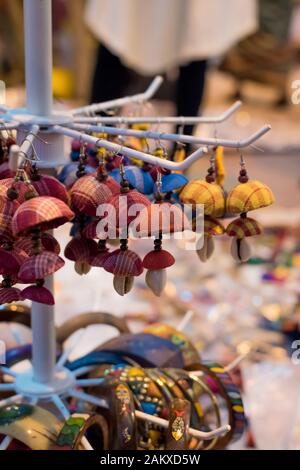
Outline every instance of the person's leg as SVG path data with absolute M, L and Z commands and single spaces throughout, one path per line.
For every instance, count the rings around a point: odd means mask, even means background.
M 124 65 L 123 65 L 119 58 L 113 54 L 103 45 L 99 45 L 97 53 L 95 69 L 92 83 L 91 102 L 94 103 L 105 101 L 123 96 L 128 85 L 130 70 Z
M 200 60 L 198 61 L 194 61 L 179 68 L 179 77 L 177 83 L 176 97 L 177 115 L 180 116 L 197 116 L 202 100 L 204 90 L 207 61 L 205 60 Z M 183 130 L 185 134 L 191 135 L 193 133 L 194 125 L 186 125 Z

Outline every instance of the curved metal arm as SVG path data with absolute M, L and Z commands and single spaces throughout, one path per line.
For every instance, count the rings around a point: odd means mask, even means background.
M 32 146 L 35 139 L 39 131 L 39 126 L 35 124 L 28 129 L 26 129 L 27 134 L 25 139 L 24 139 L 22 144 L 20 146 L 19 153 L 20 155 L 20 153 L 24 155 L 29 156 L 30 152 L 33 148 Z
M 220 427 L 215 429 L 216 430 L 206 432 L 197 430 L 198 429 L 189 428 L 188 433 L 189 431 L 190 436 L 203 440 L 210 440 L 215 437 L 220 437 L 228 433 L 231 429 L 231 425 L 225 425 Z M 141 420 L 151 422 L 160 426 L 167 429 L 169 424 L 168 420 L 161 418 L 136 410 L 135 413 L 136 417 Z
M 204 155 L 207 154 L 207 147 L 199 148 L 183 161 L 178 163 L 161 158 L 142 152 L 117 144 L 85 134 L 69 128 L 58 126 L 54 126 L 53 131 L 70 137 L 80 139 L 85 142 L 94 144 L 99 147 L 103 147 L 112 152 L 120 152 L 130 158 L 134 158 L 145 162 L 171 170 L 177 170 L 179 171 L 187 169 L 191 164 L 199 159 Z
M 163 117 L 147 116 L 132 117 L 120 116 L 112 116 L 80 117 L 74 117 L 74 123 L 86 123 L 113 124 L 133 124 L 137 123 L 158 124 L 179 124 L 183 125 L 190 124 L 201 124 L 199 123 L 213 124 L 222 123 L 235 113 L 242 105 L 242 101 L 237 101 L 224 112 L 218 116 L 213 117 L 209 116 L 194 116 L 190 117 L 178 116 Z
M 71 112 L 72 115 L 89 114 L 113 108 L 121 107 L 128 103 L 143 102 L 151 99 L 158 89 L 164 79 L 160 76 L 156 76 L 149 86 L 145 92 L 134 95 L 121 98 L 115 99 L 100 103 L 98 103 L 74 109 Z
M 242 140 L 231 140 L 216 138 L 204 138 L 182 134 L 176 134 L 160 132 L 135 130 L 133 129 L 118 128 L 106 126 L 101 126 L 78 124 L 72 124 L 70 128 L 81 130 L 85 132 L 93 132 L 106 133 L 112 135 L 135 136 L 133 137 L 144 138 L 159 140 L 164 140 L 201 145 L 214 146 L 219 145 L 230 148 L 245 148 L 253 143 L 265 134 L 271 129 L 271 125 L 265 125 L 258 131 L 251 135 L 247 138 Z

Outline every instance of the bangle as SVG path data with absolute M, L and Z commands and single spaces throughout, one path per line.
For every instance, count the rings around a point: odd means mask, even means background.
M 204 410 L 200 400 L 200 396 L 203 392 L 209 396 L 216 418 L 216 427 L 220 426 L 221 421 L 218 403 L 214 395 L 207 385 L 200 380 L 195 380 L 195 377 L 189 375 L 185 370 L 166 368 L 164 372 L 174 379 L 181 388 L 187 398 L 192 403 L 191 425 L 197 429 L 202 429 L 206 430 L 210 428 L 207 422 L 207 415 Z M 190 441 L 190 448 L 193 449 L 198 448 L 200 444 L 202 449 L 211 449 L 217 443 L 217 438 L 215 438 L 210 441 L 199 441 L 198 439 L 192 438 Z
M 145 370 L 140 367 L 120 366 L 116 366 L 107 371 L 107 374 L 118 378 L 122 381 L 126 382 L 133 394 L 136 407 L 141 411 L 148 414 L 161 417 L 165 417 L 168 412 L 167 404 L 165 399 L 156 383 L 147 375 Z M 144 449 L 160 449 L 164 441 L 164 430 L 152 423 L 139 421 L 138 426 L 140 437 L 139 446 Z
M 149 326 L 144 329 L 144 333 L 145 332 L 168 340 L 179 349 L 182 364 L 175 365 L 166 360 L 164 364 L 160 364 L 166 367 L 191 367 L 195 364 L 198 364 L 201 360 L 200 356 L 197 350 L 194 346 L 189 338 L 180 331 L 169 325 L 161 323 L 157 323 Z
M 82 442 L 83 437 L 86 437 L 94 450 L 108 450 L 108 426 L 106 420 L 100 414 L 91 415 L 84 413 L 74 413 L 65 421 L 51 450 L 84 450 Z
M 89 312 L 91 313 L 86 313 L 75 316 L 65 322 L 59 327 L 56 330 L 56 335 L 58 343 L 62 343 L 70 336 L 76 331 L 82 328 L 95 324 L 102 324 L 109 325 L 115 328 L 122 334 L 129 333 L 129 329 L 125 320 L 109 313 L 103 312 Z
M 0 408 L 0 433 L 15 439 L 28 447 L 32 450 L 49 450 L 53 444 L 54 440 L 62 426 L 62 422 L 55 417 L 55 415 L 37 406 L 33 406 L 28 404 L 16 404 Z
M 165 450 L 186 450 L 188 447 L 189 438 L 188 431 L 190 420 L 190 416 L 191 406 L 190 402 L 184 399 L 177 398 L 172 401 L 170 406 L 169 421 L 169 426 L 166 435 L 166 439 Z
M 125 334 L 113 339 L 102 345 L 97 349 L 106 352 L 114 352 L 130 358 L 137 362 L 143 367 L 164 367 L 166 363 L 171 367 L 184 367 L 185 362 L 180 347 L 173 342 L 165 338 L 148 333 L 141 333 L 137 334 Z
M 5 306 L 1 306 L 0 309 L 0 322 L 12 322 L 24 325 L 24 326 L 31 327 L 31 319 L 30 310 L 27 306 L 23 305 L 13 304 L 10 305 L 6 304 Z
M 203 364 L 198 364 L 197 369 L 203 371 L 205 375 L 201 380 L 206 382 L 209 387 L 215 389 L 217 386 L 217 394 L 218 394 L 225 399 L 228 411 L 229 419 L 229 423 L 232 429 L 224 436 L 219 438 L 215 448 L 221 449 L 226 447 L 229 442 L 234 442 L 240 438 L 244 431 L 246 423 L 242 398 L 239 389 L 233 382 L 229 374 L 225 371 L 223 367 L 216 363 L 207 362 Z M 213 383 L 209 379 L 213 379 Z
M 96 387 L 91 387 L 88 392 L 102 397 L 106 402 L 108 406 L 108 409 L 97 407 L 96 412 L 100 412 L 110 424 L 109 429 L 109 450 L 136 450 L 138 445 L 137 436 L 137 427 L 135 415 L 135 409 L 133 396 L 131 391 L 127 384 L 115 378 L 106 377 L 105 381 Z

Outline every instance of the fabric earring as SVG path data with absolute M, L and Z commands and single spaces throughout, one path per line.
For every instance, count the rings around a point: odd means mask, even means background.
M 228 213 L 233 215 L 240 214 L 240 217 L 232 221 L 228 226 L 226 230 L 227 235 L 233 237 L 231 248 L 231 253 L 235 260 L 242 262 L 246 262 L 251 256 L 251 249 L 245 238 L 258 235 L 262 232 L 262 228 L 256 220 L 247 216 L 248 212 L 272 205 L 275 199 L 271 190 L 267 185 L 256 180 L 249 180 L 243 157 L 241 154 L 240 163 L 241 167 L 238 180 L 239 184 L 232 189 L 228 194 L 226 204 Z
M 136 218 L 138 214 L 131 214 L 130 208 L 134 206 L 141 208 L 149 206 L 150 202 L 146 197 L 135 189 L 131 190 L 125 175 L 123 164 L 121 162 L 120 169 L 120 175 L 121 179 L 120 188 L 120 194 L 113 196 L 109 203 L 114 210 L 114 221 L 110 216 L 109 224 L 109 228 L 115 231 L 120 236 L 120 248 L 108 254 L 103 261 L 103 268 L 114 275 L 113 285 L 117 293 L 122 296 L 126 294 L 132 289 L 133 285 L 134 277 L 139 276 L 143 271 L 142 261 L 138 255 L 133 251 L 128 249 L 128 228 L 132 221 Z
M 161 190 L 161 172 L 158 173 L 157 190 L 155 197 L 155 203 L 150 205 L 140 212 L 134 223 L 136 228 L 139 228 L 139 236 L 146 237 L 155 236 L 154 245 L 154 249 L 147 254 L 143 260 L 143 266 L 147 271 L 145 280 L 148 286 L 156 296 L 160 296 L 164 290 L 167 280 L 166 269 L 175 263 L 175 258 L 167 251 L 162 248 L 162 244 L 163 234 L 169 234 L 186 230 L 189 224 L 185 215 L 180 207 L 164 200 Z
M 215 157 L 216 148 L 214 148 L 210 156 L 210 163 L 205 180 L 194 180 L 189 182 L 183 189 L 180 194 L 181 201 L 186 204 L 191 204 L 195 210 L 198 203 L 204 205 L 204 238 L 202 247 L 196 250 L 200 260 L 204 262 L 208 260 L 213 255 L 214 247 L 213 236 L 222 235 L 225 230 L 222 225 L 217 219 L 218 218 L 223 216 L 225 212 L 225 198 L 223 189 L 216 181 L 216 155 Z M 193 224 L 193 230 L 196 231 L 197 223 L 197 219 L 194 219 Z

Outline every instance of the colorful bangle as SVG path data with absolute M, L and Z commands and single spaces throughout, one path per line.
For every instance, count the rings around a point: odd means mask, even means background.
M 178 365 L 177 367 L 190 367 L 197 364 L 201 361 L 200 355 L 194 346 L 189 338 L 180 331 L 169 325 L 161 323 L 157 323 L 149 326 L 144 329 L 144 333 L 148 333 L 168 340 L 179 349 L 181 357 L 182 365 Z M 176 367 L 174 364 L 169 362 L 167 359 L 162 366 L 167 367 Z
M 126 382 L 133 393 L 136 406 L 142 412 L 152 415 L 166 418 L 168 414 L 168 409 L 166 401 L 156 383 L 148 376 L 146 374 L 145 370 L 140 367 L 133 367 L 125 366 L 126 367 L 116 366 L 107 371 L 107 375 L 117 377 L 122 381 Z M 160 449 L 164 441 L 164 431 L 159 427 L 151 423 L 139 421 L 138 428 L 141 439 L 139 445 L 143 448 Z
M 225 399 L 228 411 L 229 419 L 229 423 L 232 429 L 224 436 L 219 438 L 215 448 L 221 449 L 226 447 L 229 442 L 234 442 L 241 437 L 245 429 L 246 422 L 242 398 L 239 389 L 233 382 L 229 374 L 225 371 L 223 367 L 216 363 L 206 362 L 203 364 L 198 364 L 197 369 L 203 371 L 205 375 L 202 378 L 213 391 L 221 396 Z
M 180 347 L 169 340 L 162 337 L 153 335 L 148 333 L 141 333 L 139 334 L 125 334 L 113 339 L 102 345 L 97 349 L 106 352 L 115 352 L 123 357 L 125 356 L 131 358 L 143 367 L 162 367 L 167 364 L 171 367 L 184 367 L 185 363 Z
M 28 404 L 16 404 L 0 408 L 0 433 L 15 439 L 28 447 L 32 450 L 49 450 L 52 446 L 62 426 L 62 422 L 57 419 L 53 414 L 37 406 L 33 406 Z
M 108 450 L 109 441 L 108 436 L 108 426 L 106 420 L 100 414 L 91 415 L 83 413 L 74 413 L 66 420 L 62 427 L 54 444 L 51 449 L 54 450 L 84 450 L 82 442 L 83 437 L 86 437 L 88 441 L 94 450 Z
M 186 450 L 188 447 L 189 437 L 188 432 L 190 421 L 190 417 L 191 405 L 189 401 L 184 399 L 177 398 L 172 401 L 170 405 L 169 422 L 169 426 L 166 435 L 166 439 L 165 450 Z
M 101 413 L 107 420 L 110 424 L 109 429 L 109 450 L 136 450 L 138 445 L 137 438 L 137 427 L 135 413 L 134 399 L 131 391 L 127 384 L 115 378 L 111 378 L 107 377 L 103 383 L 96 387 L 92 387 L 88 392 L 102 397 L 106 402 L 108 406 L 108 409 L 101 409 Z M 100 410 L 98 407 L 96 411 Z
M 212 403 L 216 417 L 217 427 L 220 425 L 221 420 L 217 401 L 209 388 L 206 384 L 199 381 L 195 382 L 194 378 L 189 375 L 185 370 L 167 368 L 163 371 L 175 381 L 182 390 L 186 397 L 191 403 L 192 406 L 191 411 L 191 425 L 197 429 L 205 430 L 209 430 L 210 428 L 206 422 L 206 415 L 201 404 L 200 395 L 204 391 L 209 397 Z M 201 445 L 201 449 L 211 449 L 216 443 L 217 439 L 213 439 L 212 441 L 200 441 L 194 438 L 191 438 L 189 444 L 189 449 L 197 449 Z M 196 382 L 197 387 L 194 386 Z

